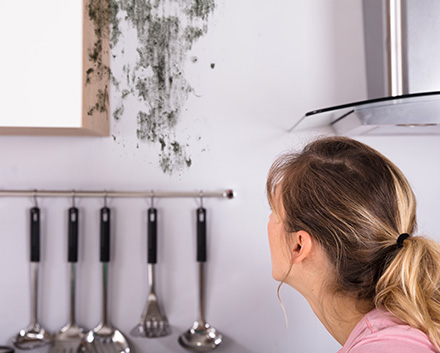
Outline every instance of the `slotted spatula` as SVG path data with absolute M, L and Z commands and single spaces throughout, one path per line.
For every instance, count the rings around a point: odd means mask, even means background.
M 24 350 L 30 350 L 38 348 L 48 344 L 52 342 L 52 336 L 38 321 L 38 288 L 40 253 L 40 209 L 37 207 L 33 207 L 30 211 L 30 224 L 31 228 L 30 247 L 30 256 L 31 266 L 30 270 L 31 284 L 31 325 L 26 329 L 22 329 L 13 339 L 13 343 L 16 348 Z

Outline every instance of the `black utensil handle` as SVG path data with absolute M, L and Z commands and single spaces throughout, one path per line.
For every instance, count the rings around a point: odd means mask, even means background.
M 74 207 L 70 207 L 68 211 L 68 218 L 69 216 L 68 225 L 68 262 L 72 263 L 76 263 L 78 260 L 78 221 L 79 223 L 78 216 L 79 216 L 78 209 Z
M 100 225 L 100 262 L 110 262 L 110 209 L 106 207 L 102 207 L 100 211 L 101 220 Z
M 14 353 L 14 349 L 12 347 L 6 346 L 0 346 L 0 353 Z
M 197 261 L 200 262 L 206 262 L 206 211 L 207 210 L 202 207 L 201 207 L 197 209 Z
M 30 225 L 31 229 L 30 240 L 30 262 L 40 262 L 40 210 L 37 206 L 30 209 Z
M 157 210 L 154 208 L 149 208 L 148 211 L 148 236 L 147 240 L 148 254 L 148 263 L 151 264 L 156 264 L 157 262 Z

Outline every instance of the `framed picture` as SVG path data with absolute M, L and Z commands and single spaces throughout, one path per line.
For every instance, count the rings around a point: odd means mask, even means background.
M 19 135 L 82 135 L 109 136 L 110 49 L 109 40 L 110 24 L 110 15 L 109 0 L 23 0 L 19 2 L 13 1 L 0 1 L 0 12 L 2 16 L 0 23 L 0 33 L 2 52 L 0 59 L 0 92 L 1 96 L 0 127 L 0 134 Z

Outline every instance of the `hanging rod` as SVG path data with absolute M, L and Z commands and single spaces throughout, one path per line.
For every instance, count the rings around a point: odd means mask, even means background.
M 159 198 L 201 198 L 199 197 L 208 198 L 224 198 L 231 199 L 235 197 L 235 192 L 229 189 L 223 191 L 215 192 L 199 191 L 195 192 L 175 191 L 156 191 L 152 190 L 148 191 L 105 191 L 107 190 L 95 191 L 67 190 L 0 190 L 0 197 L 91 197 L 98 198 L 102 197 L 113 198 L 146 198 L 150 197 Z

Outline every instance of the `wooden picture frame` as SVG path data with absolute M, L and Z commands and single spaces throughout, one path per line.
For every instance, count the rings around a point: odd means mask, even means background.
M 109 0 L 43 0 L 39 3 L 32 0 L 25 0 L 18 2 L 0 1 L 0 11 L 8 21 L 4 21 L 0 26 L 0 34 L 4 49 L 0 58 L 0 95 L 2 101 L 0 115 L 0 135 L 42 135 L 109 136 L 110 130 L 109 124 L 110 110 L 109 98 L 110 84 L 110 15 Z

